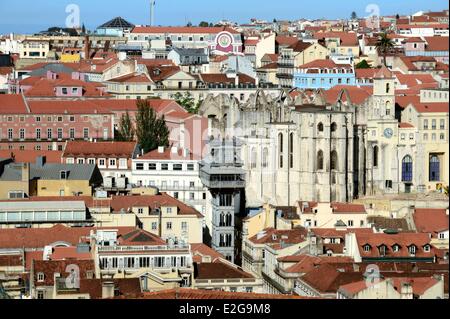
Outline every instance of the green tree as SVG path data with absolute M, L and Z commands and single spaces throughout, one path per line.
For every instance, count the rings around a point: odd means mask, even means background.
M 185 92 L 184 94 L 177 92 L 174 97 L 177 103 L 183 107 L 184 109 L 190 113 L 195 114 L 197 113 L 199 105 L 200 104 L 196 103 L 194 98 L 189 92 Z
M 357 64 L 356 64 L 355 68 L 358 69 L 367 69 L 371 68 L 371 66 L 365 59 L 361 61 Z
M 192 27 L 193 26 L 192 22 L 189 21 L 186 26 L 188 27 Z
M 210 23 L 209 23 L 205 21 L 202 21 L 199 23 L 199 27 L 206 27 L 210 26 Z
M 136 136 L 141 147 L 146 153 L 156 149 L 160 146 L 169 147 L 169 130 L 165 122 L 164 115 L 159 119 L 154 109 L 150 105 L 148 100 L 138 100 L 137 104 L 138 110 L 136 117 Z
M 351 14 L 351 20 L 357 20 L 358 17 L 355 11 L 354 10 Z
M 376 44 L 376 47 L 379 53 L 382 54 L 383 58 L 384 65 L 387 67 L 387 61 L 386 57 L 388 52 L 394 47 L 394 42 L 388 37 L 387 33 L 384 33 L 380 35 Z
M 118 141 L 122 141 L 126 142 L 133 141 L 135 136 L 135 130 L 133 124 L 129 115 L 128 110 L 126 113 L 122 115 L 119 121 L 119 124 L 116 139 Z

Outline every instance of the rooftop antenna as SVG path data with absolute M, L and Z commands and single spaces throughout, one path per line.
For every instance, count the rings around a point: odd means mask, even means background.
M 154 0 L 150 0 L 150 26 L 153 26 L 154 24 L 154 14 L 156 1 Z

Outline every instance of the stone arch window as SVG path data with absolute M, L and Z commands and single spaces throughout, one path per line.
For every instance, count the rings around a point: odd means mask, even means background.
M 333 170 L 337 170 L 339 169 L 338 164 L 338 155 L 336 151 L 332 151 L 331 154 L 330 169 Z
M 373 151 L 373 165 L 374 167 L 378 167 L 379 153 L 379 148 L 378 146 L 374 146 Z
M 389 101 L 386 101 L 385 108 L 386 116 L 392 115 L 391 114 L 391 106 Z
M 265 148 L 263 150 L 262 162 L 262 166 L 263 168 L 267 168 L 268 166 L 268 150 L 269 149 Z
M 294 133 L 290 133 L 289 138 L 289 165 L 291 169 L 294 167 Z
M 257 167 L 257 153 L 255 148 L 252 148 L 251 153 L 251 157 L 250 161 L 251 163 L 251 167 L 252 169 L 256 169 Z
M 283 157 L 284 147 L 283 142 L 284 144 L 284 138 L 283 133 L 279 133 L 278 137 L 279 149 L 279 168 L 283 168 Z
M 319 133 L 323 132 L 324 131 L 324 127 L 323 123 L 320 122 L 317 127 Z
M 404 157 L 402 161 L 402 181 L 405 182 L 411 182 L 413 177 L 413 161 L 411 156 L 408 155 Z
M 323 152 L 324 151 L 320 150 L 319 151 L 317 154 L 317 169 L 319 170 L 323 170 L 324 168 L 324 159 Z
M 333 133 L 337 131 L 337 127 L 338 128 L 336 123 L 334 121 L 331 125 L 331 132 L 333 132 Z
M 440 181 L 440 160 L 438 156 L 437 155 L 433 155 L 430 157 L 429 168 L 429 173 L 430 171 L 429 181 L 433 182 L 434 181 Z

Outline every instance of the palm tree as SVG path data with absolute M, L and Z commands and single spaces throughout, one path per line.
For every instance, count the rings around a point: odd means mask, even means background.
M 377 44 L 376 42 L 376 47 L 379 53 L 383 54 L 384 64 L 387 68 L 387 64 L 386 57 L 387 53 L 394 47 L 394 42 L 388 37 L 387 33 L 383 33 L 378 39 Z

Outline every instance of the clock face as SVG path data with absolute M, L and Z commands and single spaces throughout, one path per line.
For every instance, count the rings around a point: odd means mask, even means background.
M 385 137 L 389 139 L 392 138 L 392 137 L 394 133 L 392 129 L 391 128 L 387 128 L 386 130 L 385 128 L 384 135 Z

